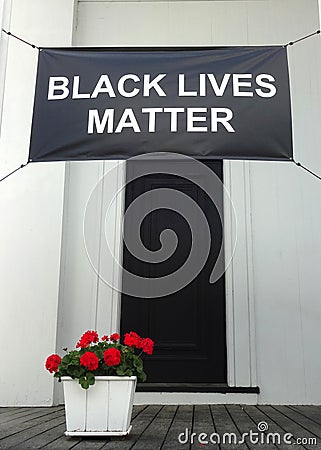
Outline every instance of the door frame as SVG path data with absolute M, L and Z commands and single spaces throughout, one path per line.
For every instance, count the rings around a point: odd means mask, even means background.
M 257 386 L 256 347 L 255 324 L 255 307 L 252 238 L 251 203 L 251 161 L 223 161 L 223 177 L 225 186 L 230 194 L 235 210 L 237 222 L 235 231 L 232 219 L 231 202 L 224 202 L 224 215 L 225 223 L 224 232 L 226 259 L 232 254 L 235 235 L 237 243 L 233 258 L 225 273 L 226 299 L 227 367 L 227 377 L 229 386 Z
M 231 203 L 224 198 L 224 243 L 226 262 L 233 251 L 234 236 L 236 235 L 237 245 L 231 261 L 225 273 L 226 305 L 226 335 L 227 357 L 227 378 L 228 386 L 257 387 L 256 350 L 255 327 L 255 309 L 253 275 L 252 229 L 251 214 L 251 161 L 233 161 L 223 160 L 223 178 L 224 184 L 229 194 L 235 209 L 237 221 L 236 230 L 233 225 Z M 112 310 L 118 313 L 118 317 L 113 317 L 119 331 L 120 325 L 121 294 L 113 297 L 116 304 Z M 126 164 L 122 164 L 123 173 L 119 181 L 126 179 Z M 123 198 L 122 204 L 123 212 L 125 199 Z M 122 245 L 118 252 L 122 253 Z

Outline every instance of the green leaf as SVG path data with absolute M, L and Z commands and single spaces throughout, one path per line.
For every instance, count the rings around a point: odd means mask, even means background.
M 124 371 L 123 367 L 117 367 L 116 372 L 118 376 L 123 376 L 125 375 L 125 371 Z
M 89 383 L 87 379 L 81 378 L 79 379 L 79 383 L 83 389 L 88 389 L 89 387 Z
M 137 375 L 138 381 L 143 382 L 145 382 L 147 378 L 147 376 L 145 372 L 143 372 Z
M 87 372 L 86 374 L 86 378 L 89 380 L 95 379 L 95 375 L 91 372 Z
M 94 385 L 95 383 L 95 378 L 89 378 L 88 381 L 89 385 Z
M 69 364 L 71 359 L 70 355 L 66 354 L 68 355 L 65 355 L 62 359 L 62 363 L 67 365 Z
M 96 355 L 97 355 L 99 359 L 103 359 L 104 355 L 104 354 L 103 350 L 99 349 L 96 350 Z

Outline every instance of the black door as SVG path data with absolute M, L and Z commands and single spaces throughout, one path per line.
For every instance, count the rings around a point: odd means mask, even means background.
M 216 207 L 204 191 L 197 185 L 185 178 L 157 172 L 163 161 L 154 161 L 155 173 L 138 178 L 126 185 L 126 210 L 133 201 L 148 191 L 161 188 L 172 188 L 187 195 L 198 204 L 206 216 L 211 232 L 211 244 L 209 256 L 205 265 L 197 277 L 177 292 L 159 298 L 138 298 L 126 294 L 122 294 L 121 319 L 121 332 L 136 331 L 141 335 L 150 337 L 156 342 L 154 354 L 145 358 L 144 366 L 148 377 L 146 383 L 226 383 L 226 338 L 225 315 L 225 285 L 224 274 L 214 285 L 209 282 L 210 275 L 219 252 L 222 240 L 222 227 Z M 149 278 L 161 277 L 178 269 L 183 264 L 190 253 L 192 238 L 188 222 L 179 213 L 161 207 L 148 214 L 141 223 L 140 232 L 141 239 L 145 247 L 152 251 L 157 251 L 161 248 L 160 235 L 163 230 L 170 229 L 176 233 L 178 240 L 176 250 L 166 261 L 155 263 L 138 260 L 124 245 L 123 262 L 124 269 L 137 275 Z M 124 233 L 129 242 L 138 236 L 131 235 L 133 215 L 142 213 L 137 207 L 125 221 Z M 222 161 L 207 161 L 206 165 L 222 179 Z M 127 176 L 132 176 L 144 162 L 131 161 L 127 162 Z M 194 229 L 193 241 L 201 248 L 204 237 L 201 232 Z M 179 163 L 185 165 L 188 173 L 188 160 Z M 153 289 L 152 280 L 149 288 Z

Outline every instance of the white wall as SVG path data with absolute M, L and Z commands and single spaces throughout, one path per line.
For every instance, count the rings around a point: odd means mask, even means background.
M 1 31 L 0 34 L 0 62 L 1 60 L 0 69 L 0 123 L 1 125 L 2 112 L 3 100 L 3 96 L 5 85 L 5 78 L 7 62 L 7 58 L 9 39 L 8 35 Z M 7 31 L 10 23 L 12 0 L 0 0 L 0 20 L 1 28 Z M 0 134 L 1 132 L 1 126 L 0 128 Z
M 0 188 L 0 276 L 1 298 L 0 333 L 0 353 L 5 356 L 0 375 L 0 405 L 52 405 L 54 380 L 44 369 L 44 361 L 47 355 L 55 352 L 61 240 L 63 191 L 64 183 L 64 163 L 57 164 L 32 164 L 1 183 Z M 37 51 L 12 38 L 9 42 L 5 91 L 3 107 L 0 148 L 0 177 L 27 160 L 37 58 Z M 12 32 L 31 42 L 42 46 L 69 45 L 71 41 L 73 14 L 73 0 L 32 0 L 12 0 L 11 22 L 7 24 Z
M 229 379 L 231 384 L 260 385 L 260 403 L 321 403 L 321 360 L 317 357 L 321 343 L 319 286 L 320 222 L 320 189 L 317 181 L 289 163 L 234 162 L 225 164 L 225 171 L 239 218 L 238 247 L 227 277 Z M 0 405 L 52 404 L 54 379 L 42 369 L 45 356 L 64 346 L 71 346 L 85 328 L 94 327 L 107 332 L 118 327 L 119 296 L 99 281 L 89 264 L 84 247 L 82 232 L 84 207 L 92 187 L 113 163 L 92 162 L 68 165 L 65 178 L 64 163 L 36 164 L 30 165 L 1 184 L 0 207 L 0 283 L 1 289 L 0 344 L 10 371 L 10 378 L 0 373 Z M 264 0 L 260 1 L 192 1 L 152 2 L 78 1 L 73 43 L 77 45 L 252 45 L 285 43 L 318 29 L 318 0 Z M 36 51 L 10 38 L 0 146 L 0 177 L 27 160 L 36 64 Z M 295 150 L 298 159 L 321 174 L 320 80 L 321 66 L 320 37 L 305 41 L 289 49 L 293 103 Z M 31 9 L 28 0 L 12 0 L 11 31 L 39 45 L 70 45 L 73 19 L 73 0 L 33 0 Z M 97 216 L 93 215 L 93 244 L 99 264 L 112 268 L 99 251 L 100 232 L 99 211 L 106 196 L 122 183 L 123 167 L 115 162 L 117 168 L 114 178 L 97 193 Z M 115 247 L 117 252 L 122 204 L 121 198 L 114 209 L 115 229 L 107 230 L 116 238 Z M 11 346 L 19 350 L 19 358 L 7 351 L 9 340 Z M 62 216 L 64 203 L 64 212 L 62 236 Z
M 290 163 L 256 162 L 225 162 L 225 175 L 238 215 L 238 244 L 233 262 L 227 273 L 229 381 L 231 385 L 260 385 L 259 403 L 321 403 L 321 386 L 317 378 L 321 368 L 321 360 L 315 357 L 321 344 L 319 296 L 319 255 L 321 242 L 318 231 L 321 221 L 319 205 L 321 196 L 318 182 Z M 258 45 L 285 44 L 319 28 L 317 0 L 298 0 L 228 1 L 116 2 L 118 1 L 78 1 L 77 27 L 75 31 L 75 42 L 80 45 Z M 320 87 L 320 37 L 315 37 L 289 48 L 293 108 L 294 142 L 296 157 L 321 174 Z M 231 232 L 227 224 L 226 237 Z

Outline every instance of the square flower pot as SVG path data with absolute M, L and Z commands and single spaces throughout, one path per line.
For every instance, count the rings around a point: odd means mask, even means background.
M 65 401 L 66 423 L 66 430 L 65 435 L 72 436 L 119 436 L 128 434 L 131 429 L 130 425 L 132 412 L 134 395 L 137 380 L 136 376 L 130 377 L 106 376 L 95 376 L 95 385 L 91 386 L 86 390 L 81 387 L 77 380 L 74 380 L 70 377 L 62 377 Z

